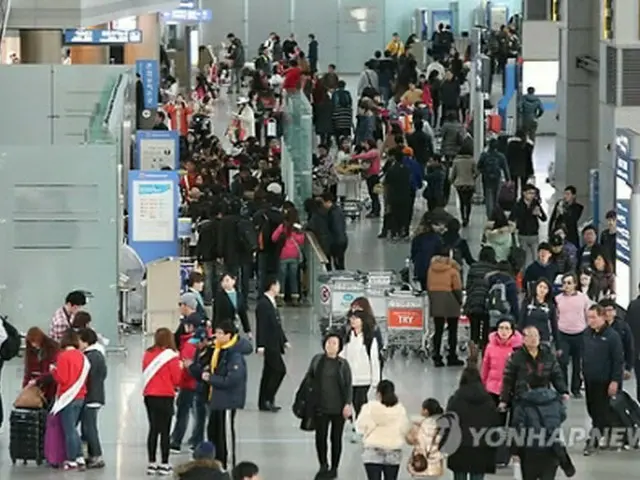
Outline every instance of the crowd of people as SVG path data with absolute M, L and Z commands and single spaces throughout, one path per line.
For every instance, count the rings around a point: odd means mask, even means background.
M 311 33 L 306 55 L 292 35 L 283 42 L 275 32 L 259 47 L 246 97 L 240 97 L 226 136 L 234 148 L 225 150 L 211 127 L 217 92 L 212 83 L 229 71 L 229 91 L 241 94 L 245 77 L 246 51 L 240 39 L 229 33 L 224 59 L 203 63 L 194 100 L 166 90 L 168 102 L 157 114 L 155 129 L 175 129 L 181 136 L 182 213 L 193 219 L 195 239 L 190 252 L 200 267 L 189 275 L 180 299 L 181 318 L 176 330 L 158 329 L 142 359 L 142 393 L 148 421 L 147 451 L 148 475 L 175 475 L 184 480 L 210 478 L 258 480 L 258 467 L 250 462 L 237 462 L 235 422 L 246 404 L 248 370 L 246 356 L 256 352 L 264 363 L 258 390 L 258 409 L 266 414 L 279 412 L 278 392 L 287 372 L 284 356 L 291 346 L 282 324 L 281 305 L 300 306 L 308 293 L 307 234 L 312 233 L 328 260 L 328 269 L 345 270 L 349 241 L 343 203 L 351 194 L 340 188 L 340 176 L 348 169 L 361 177 L 370 198 L 369 218 L 383 217 L 380 238 L 409 241 L 414 277 L 427 294 L 434 333 L 431 349 L 435 367 L 463 367 L 458 386 L 446 403 L 427 397 L 412 420 L 385 371 L 385 341 L 367 297 L 354 299 L 341 327 L 323 333 L 323 351 L 313 356 L 297 391 L 293 409 L 303 431 L 314 431 L 319 480 L 338 478 L 345 425 L 354 443 L 362 443 L 362 458 L 368 480 L 396 480 L 404 461 L 413 477 L 439 477 L 447 467 L 457 480 L 481 480 L 517 455 L 524 480 L 551 480 L 561 468 L 570 477 L 576 472 L 563 444 L 549 441 L 546 434 L 562 427 L 569 397 L 584 398 L 594 428 L 585 448 L 585 456 L 615 444 L 606 430 L 624 423 L 618 410 L 610 403 L 633 373 L 640 379 L 636 349 L 640 338 L 636 299 L 623 320 L 616 309 L 615 260 L 616 212 L 607 212 L 607 229 L 599 234 L 597 225 L 579 226 L 584 209 L 576 200 L 576 188 L 568 185 L 548 216 L 532 178 L 536 120 L 543 111 L 532 90 L 523 100 L 521 126 L 513 137 L 492 138 L 476 163 L 467 123 L 469 104 L 468 59 L 455 50 L 453 33 L 442 24 L 434 34 L 430 53 L 434 61 L 421 73 L 412 50 L 416 36 L 402 42 L 397 34 L 366 63 L 356 90 L 356 102 L 332 64 L 324 74 L 318 74 L 319 43 Z M 23 388 L 39 390 L 52 413 L 59 413 L 66 455 L 61 467 L 66 470 L 105 467 L 97 419 L 105 401 L 105 341 L 92 328 L 85 292 L 73 291 L 52 318 L 48 335 L 35 326 L 27 331 Z M 315 133 L 320 141 L 314 159 L 314 189 L 302 212 L 287 199 L 280 164 L 283 107 L 291 95 L 307 95 L 313 107 Z M 479 177 L 488 220 L 477 257 L 465 239 Z M 516 32 L 506 27 L 494 43 L 487 43 L 500 70 L 518 49 Z M 486 427 L 525 431 L 525 440 L 496 446 L 471 434 Z M 466 363 L 458 357 L 458 324 L 461 316 L 470 319 L 471 342 Z M 442 423 L 453 414 L 463 434 L 452 450 Z M 194 459 L 173 469 L 170 454 L 180 454 L 188 446 Z M 413 218 L 419 194 L 426 200 L 426 210 L 414 229 Z M 447 211 L 453 186 L 458 196 L 459 212 Z M 254 328 L 249 320 L 250 300 L 257 293 Z M 408 459 L 402 459 L 405 445 L 412 449 Z

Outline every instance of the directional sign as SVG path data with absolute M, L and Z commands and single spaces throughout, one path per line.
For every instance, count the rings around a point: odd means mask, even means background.
M 81 29 L 66 29 L 64 32 L 64 41 L 65 45 L 113 45 L 136 44 L 142 43 L 142 30 L 111 30 Z

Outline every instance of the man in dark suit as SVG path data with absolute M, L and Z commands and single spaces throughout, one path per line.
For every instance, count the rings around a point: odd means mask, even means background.
M 275 397 L 286 373 L 286 367 L 282 357 L 285 352 L 285 348 L 291 348 L 283 329 L 276 302 L 281 287 L 277 279 L 269 278 L 265 285 L 265 291 L 258 301 L 256 307 L 256 342 L 257 352 L 264 357 L 263 368 L 259 391 L 258 407 L 262 411 L 278 412 L 281 408 L 274 404 Z

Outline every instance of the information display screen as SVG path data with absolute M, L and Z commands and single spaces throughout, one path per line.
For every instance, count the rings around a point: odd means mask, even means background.
M 559 61 L 524 61 L 522 67 L 522 83 L 523 93 L 526 93 L 527 88 L 531 87 L 535 88 L 535 94 L 539 96 L 556 96 L 557 92 L 557 84 L 559 77 Z

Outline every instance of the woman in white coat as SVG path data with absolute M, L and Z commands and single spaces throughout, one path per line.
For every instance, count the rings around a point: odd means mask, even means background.
M 375 388 L 380 381 L 381 370 L 380 365 L 380 347 L 375 337 L 375 332 L 371 326 L 375 324 L 367 318 L 368 313 L 361 311 L 355 311 L 349 318 L 349 327 L 345 340 L 344 347 L 340 355 L 347 360 L 352 372 L 353 398 L 353 410 L 355 419 L 359 415 L 363 406 L 367 401 L 370 388 Z M 357 441 L 358 438 L 354 424 L 353 429 L 353 441 Z
M 239 129 L 242 132 L 237 140 L 240 141 L 250 137 L 255 137 L 256 133 L 255 128 L 255 114 L 248 98 L 242 97 L 237 100 L 238 111 L 233 113 L 234 120 L 237 120 Z
M 402 448 L 405 443 L 405 438 L 411 427 L 405 407 L 400 403 L 396 394 L 394 384 L 388 380 L 382 380 L 378 385 L 376 391 L 376 399 L 364 405 L 356 423 L 357 430 L 363 435 L 363 460 L 368 480 L 397 480 L 402 456 Z

